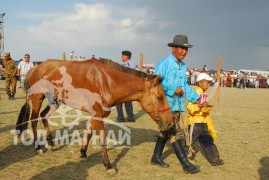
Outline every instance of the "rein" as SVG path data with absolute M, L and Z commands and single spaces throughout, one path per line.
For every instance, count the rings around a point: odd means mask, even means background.
M 159 116 L 158 112 L 162 112 L 166 111 L 170 109 L 170 106 L 164 108 L 156 109 L 150 98 L 149 98 L 149 91 L 146 84 L 146 80 L 145 83 L 145 90 L 146 88 L 147 95 L 149 99 L 149 103 L 151 104 L 154 109 L 156 115 L 154 116 L 158 117 L 159 117 Z

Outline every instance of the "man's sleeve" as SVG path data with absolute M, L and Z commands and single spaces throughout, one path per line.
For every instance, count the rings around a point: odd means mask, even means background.
M 35 67 L 34 66 L 33 62 L 31 62 L 31 68 Z
M 161 76 L 162 79 L 163 77 L 162 85 L 166 95 L 170 96 L 171 98 L 174 95 L 175 91 L 177 88 L 178 87 L 174 84 L 173 79 L 174 78 L 170 77 L 169 76 L 166 71 L 167 71 L 167 67 L 169 67 L 165 64 L 160 64 L 155 71 L 154 75 L 155 74 L 156 75 L 160 74 Z
M 14 70 L 13 74 L 17 74 L 18 68 L 14 60 L 13 62 Z
M 184 79 L 186 79 L 185 82 L 185 89 L 186 99 L 192 103 L 193 103 L 199 99 L 200 97 L 195 91 L 192 87 L 189 86 L 187 82 L 187 78 Z
M 21 69 L 21 61 L 18 65 L 18 69 Z

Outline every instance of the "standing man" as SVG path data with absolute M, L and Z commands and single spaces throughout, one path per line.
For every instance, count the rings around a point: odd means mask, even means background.
M 205 64 L 202 69 L 202 71 L 207 72 L 208 70 Z
M 129 51 L 122 51 L 122 61 L 124 66 L 134 69 L 135 67 L 135 66 L 131 60 L 130 61 L 132 53 Z M 132 102 L 129 102 L 125 103 L 125 108 L 127 115 L 127 119 L 128 117 L 127 121 L 130 122 L 135 122 L 133 111 L 133 109 Z M 124 118 L 122 104 L 116 106 L 118 115 L 117 120 L 119 122 L 123 122 L 124 120 Z
M 5 84 L 5 88 L 6 92 L 8 95 L 8 99 L 13 100 L 16 92 L 16 88 L 17 78 L 16 79 L 17 69 L 16 64 L 14 60 L 10 57 L 10 53 L 8 52 L 4 54 L 4 61 L 0 60 L 1 68 L 3 71 L 4 69 Z M 11 89 L 10 91 L 10 87 L 11 85 Z
M 198 103 L 200 107 L 205 107 L 207 103 L 201 104 L 199 102 L 200 96 L 187 84 L 186 67 L 184 62 L 182 61 L 188 53 L 188 48 L 194 47 L 188 43 L 188 39 L 186 35 L 176 35 L 171 43 L 168 44 L 172 51 L 172 54 L 161 60 L 156 66 L 155 71 L 155 75 L 160 74 L 163 79 L 162 81 L 162 85 L 171 108 L 174 118 L 174 126 L 169 130 L 161 132 L 157 140 L 154 151 L 151 161 L 152 164 L 158 164 L 164 167 L 169 167 L 169 164 L 165 163 L 161 158 L 162 152 L 166 142 L 169 138 L 174 150 L 176 155 L 180 162 L 186 174 L 187 173 L 195 173 L 199 172 L 199 168 L 190 163 L 187 158 L 186 153 L 182 144 L 181 140 L 184 140 L 184 133 L 181 128 L 179 123 L 180 117 L 180 113 L 185 110 L 184 93 L 187 100 L 193 103 Z
M 21 82 L 22 86 L 23 89 L 24 87 L 24 83 L 26 75 L 29 70 L 34 67 L 34 65 L 30 60 L 30 56 L 29 54 L 25 54 L 24 59 L 25 60 L 20 61 L 19 65 L 18 66 L 18 74 L 20 77 Z

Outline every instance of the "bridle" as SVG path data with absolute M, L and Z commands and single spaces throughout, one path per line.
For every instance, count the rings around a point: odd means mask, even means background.
M 169 110 L 170 108 L 170 106 L 158 109 L 157 110 L 149 97 L 149 91 L 146 84 L 146 80 L 145 82 L 145 87 L 148 99 L 149 99 L 149 104 L 151 104 L 155 112 L 155 116 L 159 122 L 160 115 L 159 117 L 159 112 L 163 112 Z

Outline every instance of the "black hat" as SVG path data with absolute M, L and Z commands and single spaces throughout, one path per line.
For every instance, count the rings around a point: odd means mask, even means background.
M 126 50 L 127 51 L 122 51 L 122 55 L 125 55 L 131 57 L 132 53 L 131 52 Z
M 188 37 L 185 35 L 175 35 L 173 41 L 174 42 L 168 43 L 169 48 L 170 47 L 185 47 L 190 48 L 194 46 L 190 44 L 188 44 Z

